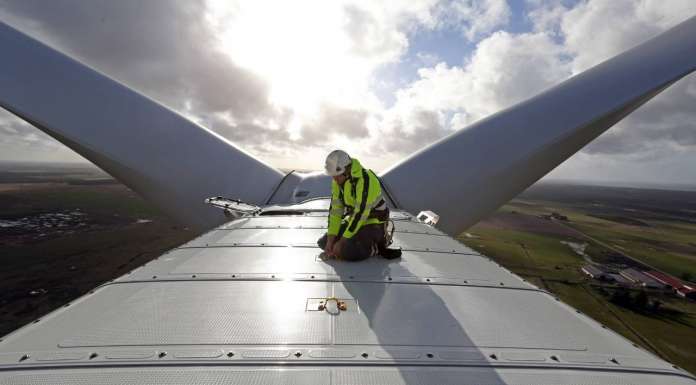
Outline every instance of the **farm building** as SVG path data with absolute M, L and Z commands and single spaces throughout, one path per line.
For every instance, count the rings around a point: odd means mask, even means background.
M 680 288 L 684 286 L 683 282 L 676 278 L 667 274 L 653 270 L 645 272 L 645 276 L 646 275 L 652 278 L 658 282 L 676 291 Z
M 676 292 L 678 296 L 694 300 L 696 300 L 696 288 L 693 288 L 689 286 L 682 286 L 681 288 L 676 290 Z
M 653 278 L 633 268 L 629 268 L 621 271 L 620 273 L 621 275 L 635 284 L 645 287 L 650 288 L 663 288 L 666 286 L 664 284 L 659 282 Z
M 586 265 L 581 268 L 582 272 L 592 278 L 597 279 L 601 279 L 607 273 L 603 269 L 597 266 L 591 265 Z
M 616 283 L 621 286 L 630 287 L 628 286 L 633 286 L 633 282 L 619 274 L 613 273 L 608 273 L 607 275 L 606 273 L 607 280 L 612 281 Z

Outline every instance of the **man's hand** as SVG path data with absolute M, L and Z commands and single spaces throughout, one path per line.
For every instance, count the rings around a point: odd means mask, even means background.
M 340 238 L 339 240 L 334 243 L 333 248 L 331 254 L 336 257 L 340 259 L 340 254 L 346 241 L 346 239 L 344 238 Z
M 328 236 L 327 242 L 325 246 L 324 252 L 329 256 L 334 256 L 333 252 L 334 246 L 336 242 L 336 236 Z

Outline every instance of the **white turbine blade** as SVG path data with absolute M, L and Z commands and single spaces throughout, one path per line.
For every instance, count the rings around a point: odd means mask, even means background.
M 693 17 L 653 39 L 596 66 L 530 99 L 489 117 L 455 133 L 417 152 L 384 173 L 382 179 L 399 205 L 413 213 L 423 210 L 432 210 L 441 216 L 438 226 L 450 234 L 456 235 L 508 201 L 539 179 L 631 112 L 678 80 L 696 69 L 696 17 Z
M 199 229 L 207 229 L 225 220 L 221 212 L 204 204 L 204 199 L 211 196 L 224 195 L 255 204 L 262 204 L 282 177 L 281 173 L 241 150 L 220 136 L 193 123 L 177 113 L 0 22 L 0 49 L 4 53 L 0 63 L 0 106 L 6 109 L 57 139 L 110 174 L 181 222 Z

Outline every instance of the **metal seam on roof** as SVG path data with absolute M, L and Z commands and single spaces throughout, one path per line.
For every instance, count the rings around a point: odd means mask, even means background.
M 106 365 L 104 361 L 97 362 L 34 364 L 0 365 L 0 372 L 21 370 L 74 369 L 142 368 L 179 367 L 209 367 L 220 366 L 239 367 L 260 366 L 265 368 L 292 367 L 326 367 L 334 369 L 345 367 L 374 367 L 384 368 L 431 367 L 448 368 L 452 367 L 502 369 L 547 369 L 553 371 L 560 371 L 569 370 L 585 372 L 614 373 L 649 374 L 682 377 L 696 381 L 696 377 L 684 372 L 667 370 L 621 367 L 605 367 L 558 364 L 560 365 L 526 363 L 522 364 L 493 361 L 488 360 L 486 364 L 460 361 L 454 362 L 437 362 L 425 359 L 421 362 L 415 359 L 409 359 L 404 362 L 392 362 L 382 359 L 369 360 L 357 359 L 338 361 L 321 362 L 316 359 L 302 360 L 288 358 L 283 360 L 263 359 L 228 360 L 222 359 L 209 362 L 200 360 L 176 360 L 169 361 L 152 359 L 148 360 L 129 359 L 122 361 L 115 360 Z
M 277 227 L 269 226 L 242 226 L 244 227 L 226 228 L 216 228 L 215 231 L 226 231 L 249 230 L 276 230 L 280 229 L 285 230 L 314 230 L 327 229 L 327 226 L 299 226 L 295 227 L 285 226 L 275 226 Z M 434 232 L 424 232 L 401 230 L 395 230 L 393 234 L 410 234 L 427 235 L 441 237 L 449 237 L 447 234 Z
M 243 248 L 261 248 L 265 247 L 272 248 L 281 248 L 285 247 L 290 248 L 319 248 L 313 244 L 267 244 L 245 243 L 231 243 L 233 244 L 218 243 L 218 244 L 199 246 L 181 246 L 171 250 L 201 249 L 220 248 L 232 248 L 236 247 Z M 470 252 L 453 251 L 441 249 L 433 249 L 427 248 L 423 249 L 409 248 L 399 248 L 403 251 L 426 252 L 457 255 L 471 255 L 480 256 L 490 260 L 489 258 L 474 251 Z M 357 262 L 347 262 L 350 263 L 360 263 L 361 261 Z
M 308 278 L 299 279 L 290 277 L 282 276 L 271 278 L 244 278 L 239 276 L 235 278 L 200 278 L 196 277 L 196 279 L 182 278 L 178 279 L 174 278 L 149 280 L 125 280 L 109 282 L 99 286 L 99 288 L 115 285 L 119 285 L 139 283 L 155 283 L 178 282 L 217 282 L 221 281 L 228 282 L 334 282 L 357 283 L 372 283 L 439 286 L 465 287 L 509 290 L 532 291 L 550 295 L 555 298 L 552 294 L 545 290 L 534 287 L 510 286 L 502 286 L 498 284 L 487 285 L 449 282 L 440 282 L 432 280 L 425 282 L 426 277 L 413 277 L 422 281 L 400 281 L 397 276 L 389 280 L 382 279 L 378 280 L 352 279 L 348 280 L 334 279 Z M 318 272 L 314 275 L 321 275 Z

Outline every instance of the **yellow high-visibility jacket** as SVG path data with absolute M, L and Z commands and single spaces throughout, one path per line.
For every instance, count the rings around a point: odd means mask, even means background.
M 345 238 L 351 238 L 366 224 L 379 224 L 384 222 L 369 215 L 375 209 L 383 209 L 387 207 L 383 197 L 380 183 L 373 171 L 363 168 L 357 159 L 352 159 L 350 177 L 344 184 L 342 188 L 332 179 L 332 195 L 328 223 L 328 235 L 338 235 Z M 339 234 L 344 223 L 343 233 Z

